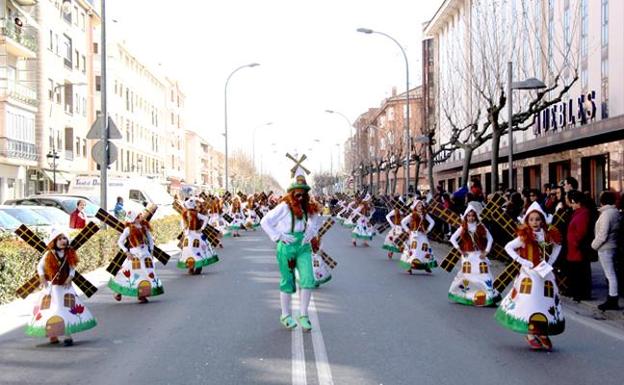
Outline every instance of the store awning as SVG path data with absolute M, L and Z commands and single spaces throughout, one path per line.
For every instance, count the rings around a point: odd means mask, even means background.
M 43 174 L 51 181 L 54 181 L 56 178 L 56 184 L 69 184 L 68 175 L 60 171 L 56 171 L 56 175 L 54 175 L 54 172 L 50 170 L 42 170 Z

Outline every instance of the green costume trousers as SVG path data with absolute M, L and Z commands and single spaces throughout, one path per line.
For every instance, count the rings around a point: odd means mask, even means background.
M 277 260 L 280 272 L 280 291 L 291 294 L 296 292 L 295 269 L 297 269 L 299 274 L 299 284 L 302 289 L 313 289 L 316 287 L 313 272 L 311 256 L 311 246 L 309 243 L 302 245 L 303 233 L 301 232 L 289 233 L 297 239 L 292 244 L 285 244 L 281 241 L 278 242 L 277 251 Z

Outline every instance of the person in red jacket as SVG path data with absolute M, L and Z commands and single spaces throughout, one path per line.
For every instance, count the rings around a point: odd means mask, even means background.
M 78 200 L 76 209 L 70 214 L 70 218 L 69 225 L 71 229 L 83 229 L 86 225 L 86 215 L 84 212 L 86 205 L 86 201 L 82 199 Z
M 582 192 L 575 190 L 571 190 L 566 195 L 570 206 L 574 210 L 568 224 L 566 237 L 567 245 L 567 251 L 566 258 L 568 265 L 568 293 L 574 300 L 578 302 L 583 299 L 589 299 L 591 295 L 591 270 L 589 254 L 589 250 L 590 246 L 589 242 L 592 223 L 591 222 L 591 213 L 585 204 L 585 197 Z

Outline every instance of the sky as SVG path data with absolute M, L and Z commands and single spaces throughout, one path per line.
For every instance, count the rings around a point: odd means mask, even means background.
M 410 71 L 410 88 L 421 84 L 421 48 L 422 24 L 434 15 L 443 0 L 325 0 L 309 1 L 285 0 L 170 1 L 160 0 L 107 0 L 108 36 L 120 36 L 137 57 L 160 68 L 168 76 L 179 81 L 186 96 L 186 127 L 204 136 L 217 150 L 224 151 L 224 87 L 228 75 L 239 66 L 256 62 L 261 66 L 242 69 L 232 76 L 228 86 L 228 125 L 229 151 L 242 150 L 255 158 L 257 168 L 273 175 L 283 186 L 287 185 L 292 162 L 285 157 L 286 152 L 308 155 L 304 165 L 313 172 L 336 170 L 343 164 L 342 145 L 350 134 L 351 127 L 341 116 L 324 112 L 329 109 L 341 112 L 352 122 L 369 108 L 379 106 L 395 86 L 401 93 L 405 88 L 405 63 L 399 48 L 389 39 L 377 34 L 367 35 L 356 31 L 360 26 L 380 31 L 396 38 L 406 50 Z

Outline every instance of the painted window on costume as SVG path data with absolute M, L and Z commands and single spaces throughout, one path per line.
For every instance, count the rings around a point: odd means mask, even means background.
M 531 279 L 527 277 L 528 278 L 523 278 L 521 282 L 520 291 L 521 294 L 530 294 L 532 289 L 532 281 Z

